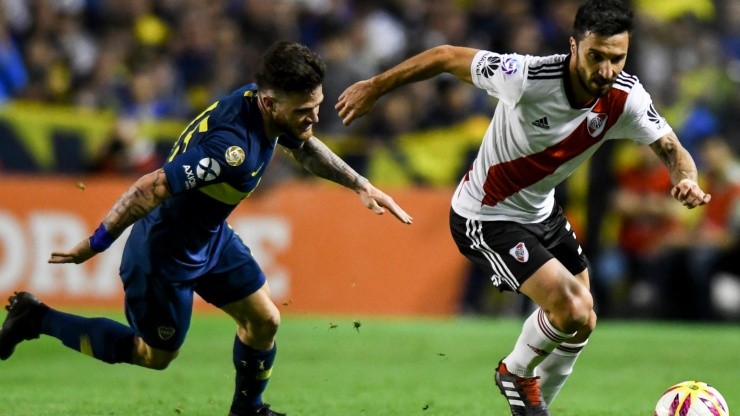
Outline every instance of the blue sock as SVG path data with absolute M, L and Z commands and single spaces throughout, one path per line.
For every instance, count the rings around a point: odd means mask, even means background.
M 268 383 L 276 353 L 276 344 L 269 350 L 256 350 L 242 343 L 236 336 L 233 351 L 233 359 L 236 370 L 236 379 L 235 392 L 231 408 L 231 412 L 238 414 L 242 414 L 263 404 L 262 395 Z
M 131 363 L 134 344 L 134 332 L 130 327 L 106 318 L 86 318 L 58 311 L 50 308 L 44 316 L 41 326 L 41 333 L 57 338 L 66 346 L 107 363 Z

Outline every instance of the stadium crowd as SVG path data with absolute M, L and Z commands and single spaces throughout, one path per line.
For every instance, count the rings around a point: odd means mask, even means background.
M 141 174 L 162 163 L 163 153 L 136 129 L 140 122 L 169 119 L 186 120 L 220 96 L 253 79 L 256 61 L 267 46 L 279 39 L 297 40 L 319 52 L 328 65 L 318 133 L 335 138 L 347 161 L 365 174 L 376 149 L 385 149 L 413 185 L 438 185 L 413 166 L 414 155 L 399 146 L 399 137 L 423 138 L 426 131 L 457 126 L 475 117 L 489 118 L 495 105 L 484 92 L 442 76 L 434 82 L 419 83 L 379 102 L 380 108 L 347 129 L 332 108 L 344 88 L 422 50 L 443 43 L 507 52 L 540 55 L 565 52 L 578 0 L 217 0 L 0 0 L 0 102 L 19 100 L 66 105 L 116 113 L 119 121 L 100 147 L 99 156 L 79 169 Z M 589 167 L 587 189 L 560 189 L 564 205 L 571 199 L 586 206 L 581 237 L 593 264 L 594 291 L 603 316 L 663 316 L 669 318 L 709 319 L 723 316 L 712 303 L 709 281 L 721 271 L 740 276 L 729 256 L 738 252 L 737 230 L 740 226 L 740 167 L 736 156 L 740 143 L 740 0 L 633 0 L 639 19 L 625 71 L 639 76 L 656 105 L 700 164 L 701 177 L 714 197 L 712 203 L 692 216 L 677 212 L 678 204 L 668 203 L 667 172 L 655 168 L 654 160 L 614 144 L 604 145 Z M 462 301 L 465 312 L 487 312 L 478 288 Z M 276 161 L 284 176 L 299 175 L 298 170 Z M 450 166 L 466 166 L 465 162 L 450 160 Z M 675 301 L 661 303 L 661 294 Z

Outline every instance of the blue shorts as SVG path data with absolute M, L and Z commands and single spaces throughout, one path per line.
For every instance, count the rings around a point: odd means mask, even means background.
M 121 267 L 121 277 L 123 282 L 125 295 L 125 311 L 128 322 L 137 334 L 151 347 L 169 351 L 177 351 L 182 345 L 189 327 L 192 313 L 194 292 L 198 294 L 206 301 L 219 308 L 249 296 L 263 286 L 266 281 L 265 275 L 251 254 L 249 249 L 235 233 L 226 245 L 214 267 L 193 279 L 181 281 L 155 269 L 147 258 L 141 258 L 141 253 L 127 255 L 125 249 Z

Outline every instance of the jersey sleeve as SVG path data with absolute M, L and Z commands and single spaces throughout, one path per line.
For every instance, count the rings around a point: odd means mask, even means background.
M 650 144 L 673 131 L 667 122 L 658 112 L 654 106 L 651 97 L 638 81 L 633 87 L 625 104 L 625 108 L 626 122 L 622 136 L 641 144 Z
M 234 158 L 244 158 L 243 144 L 231 133 L 227 131 L 215 131 L 209 134 L 208 140 L 199 143 L 188 148 L 183 152 L 177 155 L 165 164 L 164 169 L 171 193 L 176 194 L 192 189 L 196 189 L 213 184 L 225 182 L 239 187 L 249 170 L 246 163 L 234 164 Z
M 507 103 L 514 103 L 521 97 L 526 76 L 524 69 L 525 67 L 525 56 L 516 54 L 501 54 L 489 51 L 481 50 L 475 55 L 471 64 L 471 76 L 474 85 L 484 90 L 489 94 Z

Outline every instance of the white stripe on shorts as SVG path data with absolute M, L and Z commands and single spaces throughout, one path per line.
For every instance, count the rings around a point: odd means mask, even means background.
M 472 243 L 471 248 L 482 253 L 489 262 L 495 274 L 490 278 L 495 286 L 499 286 L 502 280 L 516 291 L 520 285 L 518 281 L 506 265 L 500 255 L 490 248 L 483 238 L 482 228 L 483 224 L 481 221 L 466 219 L 466 234 Z

